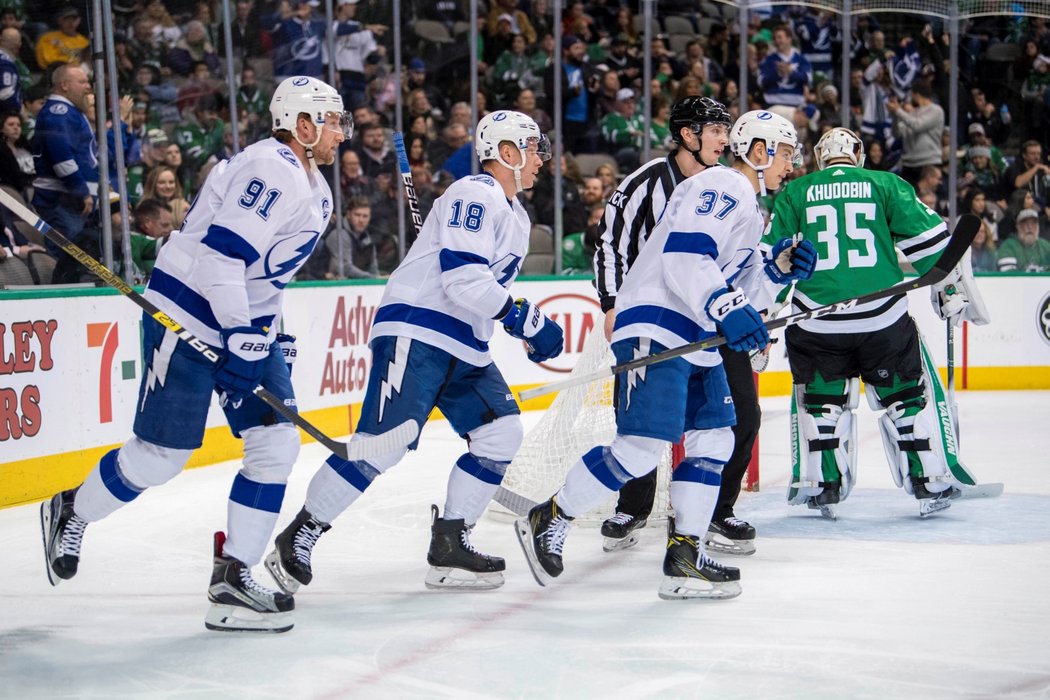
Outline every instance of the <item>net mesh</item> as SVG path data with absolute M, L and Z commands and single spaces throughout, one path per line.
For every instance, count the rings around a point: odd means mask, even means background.
M 614 380 L 609 378 L 602 381 L 571 388 L 559 393 L 538 423 L 526 436 L 502 483 L 505 488 L 536 501 L 543 501 L 551 497 L 561 486 L 570 467 L 586 452 L 595 446 L 611 444 L 616 432 L 615 413 L 613 406 Z M 584 351 L 569 377 L 591 373 L 615 363 L 614 356 L 600 327 L 588 335 Z M 658 468 L 657 492 L 650 520 L 666 518 L 670 511 L 668 489 L 672 452 L 669 446 Z M 576 520 L 579 525 L 597 525 L 615 513 L 616 496 L 614 493 L 607 502 Z M 490 509 L 498 518 L 510 513 L 494 502 Z

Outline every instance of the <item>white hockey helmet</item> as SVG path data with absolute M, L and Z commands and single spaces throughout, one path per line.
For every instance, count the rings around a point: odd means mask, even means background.
M 513 171 L 518 190 L 522 191 L 520 172 L 526 161 L 526 153 L 529 145 L 534 143 L 541 160 L 546 161 L 551 158 L 551 144 L 546 134 L 542 133 L 538 125 L 531 117 L 519 112 L 507 110 L 499 110 L 484 116 L 477 125 L 475 137 L 475 148 L 478 158 L 482 161 L 495 160 L 505 167 Z M 499 145 L 503 142 L 511 142 L 517 147 L 521 155 L 519 165 L 513 166 L 504 161 L 499 152 Z
M 845 159 L 858 168 L 864 167 L 865 157 L 863 141 L 851 130 L 841 127 L 835 127 L 824 134 L 819 140 L 814 148 L 815 159 L 818 170 L 823 170 L 833 160 Z
M 755 170 L 760 172 L 768 166 L 779 145 L 789 145 L 793 150 L 792 160 L 796 167 L 801 166 L 802 152 L 794 125 L 785 118 L 772 112 L 764 110 L 754 110 L 741 115 L 731 130 L 729 141 L 730 150 Z M 757 140 L 763 141 L 770 159 L 766 165 L 759 167 L 750 162 L 748 155 L 753 143 Z
M 299 114 L 307 113 L 319 130 L 326 122 L 326 114 L 333 113 L 339 115 L 339 126 L 347 140 L 351 138 L 353 133 L 353 121 L 351 116 L 344 111 L 343 102 L 337 90 L 324 82 L 308 76 L 295 76 L 284 79 L 275 89 L 271 99 L 270 108 L 272 119 L 272 128 L 287 130 L 295 134 L 295 124 Z M 316 144 L 304 144 L 307 148 Z M 318 141 L 321 134 L 318 130 Z

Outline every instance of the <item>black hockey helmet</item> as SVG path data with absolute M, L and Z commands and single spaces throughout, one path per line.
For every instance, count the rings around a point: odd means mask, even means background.
M 669 119 L 669 124 L 673 142 L 682 145 L 681 128 L 690 128 L 695 134 L 701 134 L 704 125 L 712 123 L 725 125 L 727 129 L 732 127 L 732 119 L 725 106 L 721 103 L 708 97 L 696 96 L 689 96 L 677 102 L 672 106 Z

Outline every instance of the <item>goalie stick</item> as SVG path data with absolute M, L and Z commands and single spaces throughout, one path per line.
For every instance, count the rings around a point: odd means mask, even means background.
M 21 219 L 36 229 L 107 284 L 117 290 L 195 350 L 213 363 L 219 362 L 220 357 L 213 348 L 195 336 L 139 293 L 121 278 L 91 256 L 5 191 L 0 190 L 0 202 Z M 400 449 L 411 443 L 418 436 L 419 426 L 414 420 L 409 420 L 382 434 L 371 436 L 363 436 L 351 443 L 338 441 L 328 436 L 263 386 L 258 384 L 252 392 L 278 413 L 344 460 L 351 460 L 380 455 Z
M 921 276 L 872 293 L 830 304 L 770 321 L 766 323 L 767 330 L 771 331 L 835 312 L 848 310 L 860 304 L 899 295 L 940 282 L 954 269 L 966 252 L 980 227 L 980 220 L 974 215 L 964 214 L 959 219 L 948 243 L 940 257 L 931 269 Z M 522 401 L 602 380 L 620 373 L 725 344 L 725 336 L 716 337 L 670 349 L 660 353 L 622 363 L 588 374 L 521 391 L 518 396 Z

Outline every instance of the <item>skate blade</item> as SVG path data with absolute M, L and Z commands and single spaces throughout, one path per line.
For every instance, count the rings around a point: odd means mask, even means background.
M 741 595 L 742 589 L 739 581 L 711 582 L 700 579 L 685 577 L 671 577 L 665 576 L 658 592 L 659 597 L 664 600 L 727 600 Z
M 264 564 L 266 569 L 280 589 L 287 594 L 295 594 L 301 585 L 298 581 L 284 571 L 280 564 L 280 556 L 275 548 L 265 557 Z
M 294 625 L 293 612 L 262 613 L 239 606 L 212 603 L 205 620 L 206 628 L 214 631 L 282 633 L 292 629 Z
M 502 572 L 475 572 L 449 567 L 439 567 L 431 566 L 425 578 L 426 589 L 453 592 L 463 592 L 493 590 L 500 588 L 505 582 Z
M 603 552 L 611 552 L 624 550 L 634 546 L 639 542 L 638 536 L 633 532 L 622 538 L 603 537 Z
M 920 518 L 925 518 L 947 509 L 951 506 L 951 500 L 933 499 L 926 499 L 920 503 L 920 510 L 919 514 Z
M 756 551 L 754 540 L 733 540 L 717 533 L 708 532 L 704 540 L 705 548 L 709 551 L 723 554 L 739 556 L 748 556 L 753 555 Z
M 829 504 L 823 505 L 819 505 L 811 501 L 807 505 L 809 509 L 815 510 L 819 510 L 821 516 L 826 519 L 832 521 L 837 521 L 837 512 L 834 505 Z
M 49 581 L 52 586 L 56 587 L 64 580 L 58 576 L 52 567 L 50 561 L 50 554 L 48 546 L 48 542 L 51 528 L 51 499 L 41 502 L 40 515 L 42 538 L 42 546 L 44 554 L 46 572 Z
M 532 532 L 527 518 L 523 519 L 519 519 L 514 522 L 517 538 L 524 554 L 530 570 L 538 584 L 542 587 L 546 587 L 552 579 L 543 568 L 536 556 L 534 549 Z

